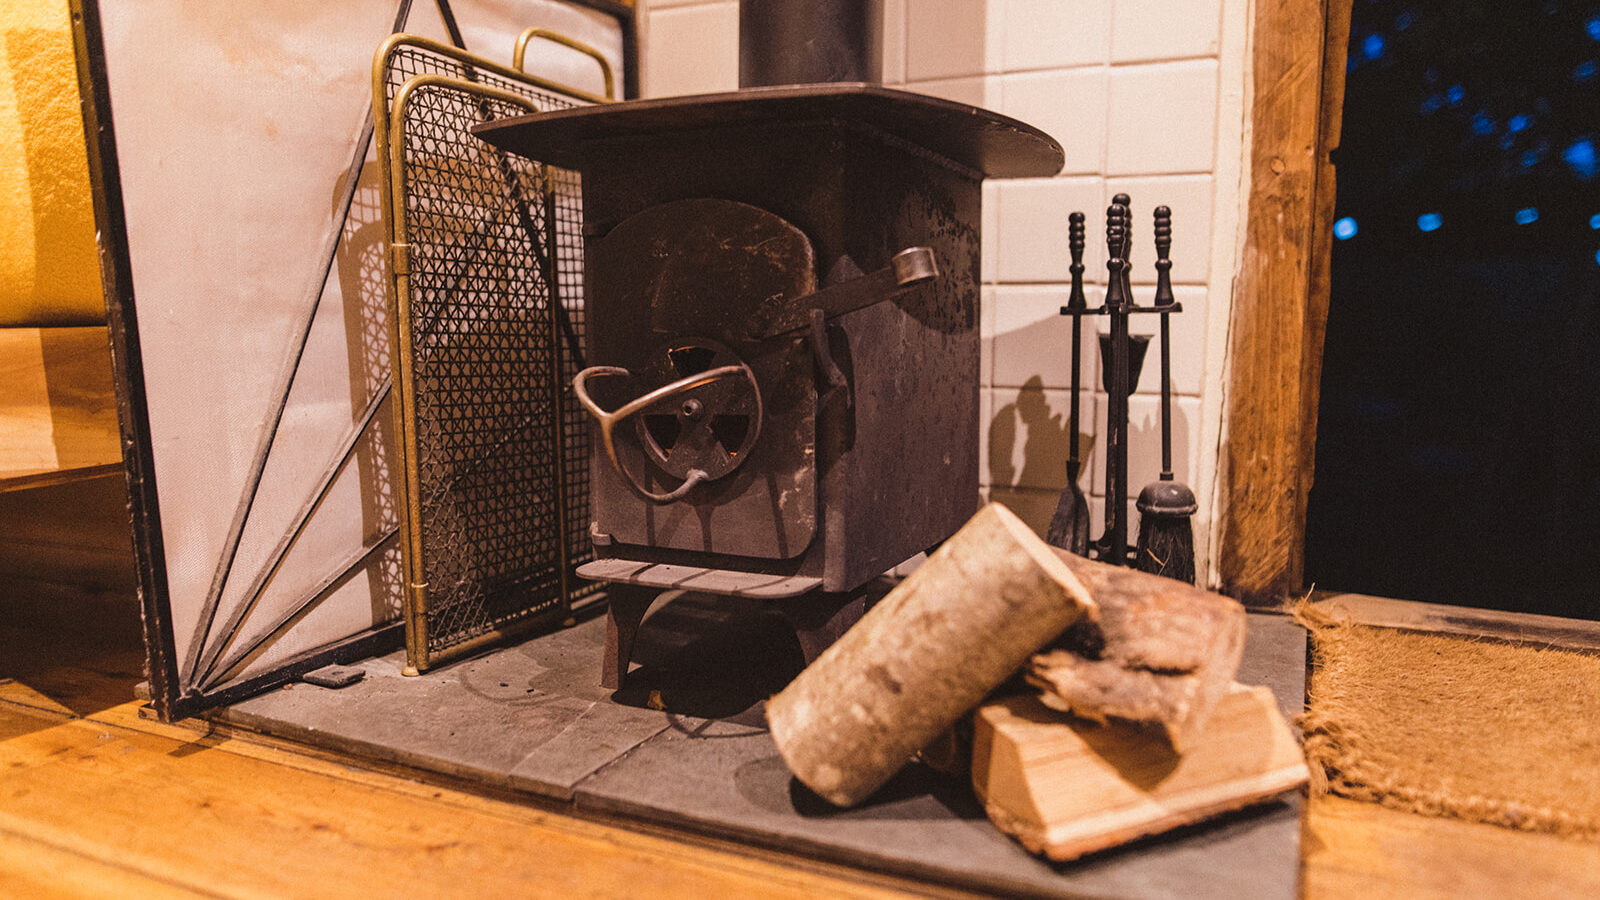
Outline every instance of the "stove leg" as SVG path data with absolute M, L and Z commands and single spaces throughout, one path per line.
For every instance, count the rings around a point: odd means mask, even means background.
M 620 689 L 629 669 L 634 642 L 642 620 L 659 593 L 656 589 L 621 583 L 611 583 L 608 587 L 607 631 L 601 675 L 601 687 L 610 690 Z
M 774 606 L 784 615 L 795 631 L 808 666 L 864 614 L 867 600 L 867 592 L 858 590 L 854 592 L 827 593 L 816 592 L 776 602 Z

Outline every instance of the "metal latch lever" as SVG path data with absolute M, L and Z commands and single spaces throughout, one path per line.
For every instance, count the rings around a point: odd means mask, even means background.
M 789 301 L 783 309 L 764 322 L 752 323 L 752 337 L 766 339 L 811 328 L 811 310 L 820 310 L 825 318 L 831 318 L 890 299 L 902 291 L 937 277 L 939 270 L 933 251 L 926 246 L 914 246 L 896 253 L 887 267 L 835 284 Z

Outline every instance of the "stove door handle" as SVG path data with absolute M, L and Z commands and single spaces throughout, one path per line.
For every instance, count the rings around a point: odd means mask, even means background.
M 935 253 L 927 246 L 912 246 L 894 254 L 889 265 L 870 273 L 858 275 L 788 301 L 769 313 L 767 317 L 750 323 L 750 336 L 757 340 L 764 340 L 804 329 L 810 325 L 809 310 L 821 310 L 826 318 L 832 318 L 892 299 L 907 289 L 936 279 L 940 273 Z
M 761 405 L 759 389 L 748 367 L 741 365 L 725 365 L 690 375 L 648 392 L 613 411 L 603 410 L 589 395 L 586 383 L 594 376 L 633 376 L 629 369 L 612 366 L 592 366 L 582 370 L 574 377 L 573 388 L 577 400 L 596 420 L 600 427 L 602 444 L 612 465 L 631 489 L 639 496 L 657 504 L 665 504 L 681 499 L 697 485 L 711 479 L 704 470 L 693 468 L 688 470 L 686 478 L 677 488 L 665 493 L 652 492 L 641 485 L 623 465 L 615 448 L 613 433 L 618 423 L 675 395 L 726 377 L 742 375 L 749 381 L 756 398 L 756 419 L 761 419 Z

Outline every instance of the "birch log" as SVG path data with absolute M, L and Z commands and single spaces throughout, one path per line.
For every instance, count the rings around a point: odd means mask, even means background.
M 813 791 L 839 807 L 860 803 L 891 778 L 913 756 L 1019 669 L 1035 651 L 1082 617 L 1094 615 L 1094 601 L 1063 560 L 1007 508 L 990 503 L 766 705 L 774 741 L 791 771 Z

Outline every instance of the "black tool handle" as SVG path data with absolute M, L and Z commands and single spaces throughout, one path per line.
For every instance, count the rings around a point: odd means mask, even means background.
M 1123 207 L 1125 228 L 1120 253 L 1114 254 L 1122 258 L 1122 286 L 1130 312 L 1137 307 L 1131 287 L 1131 272 L 1132 268 L 1131 253 L 1133 235 L 1132 208 L 1130 196 L 1126 193 L 1120 192 L 1113 196 L 1111 203 Z
M 1128 327 L 1128 308 L 1130 300 L 1127 290 L 1125 253 L 1127 249 L 1128 211 L 1125 205 L 1113 202 L 1107 213 L 1108 274 L 1106 307 L 1110 315 L 1111 345 L 1111 389 L 1108 396 L 1106 523 L 1102 561 L 1121 566 L 1127 564 L 1127 443 L 1129 334 Z
M 1173 265 L 1169 257 L 1172 240 L 1171 208 L 1163 205 L 1154 209 L 1154 241 L 1157 254 L 1156 268 L 1157 272 L 1157 284 L 1154 305 L 1158 307 L 1166 307 L 1174 305 L 1175 301 L 1172 290 L 1170 272 Z
M 1072 260 L 1069 269 L 1071 276 L 1071 286 L 1068 300 L 1066 305 L 1068 309 L 1080 310 L 1087 308 L 1083 277 L 1085 270 L 1083 257 L 1086 246 L 1086 218 L 1084 212 L 1076 211 L 1069 214 L 1069 248 Z
M 1172 233 L 1170 208 L 1162 204 L 1154 210 L 1154 239 L 1157 255 L 1157 285 L 1153 305 L 1163 310 L 1160 315 L 1161 415 L 1162 460 L 1161 481 L 1171 481 L 1175 478 L 1172 469 L 1170 352 L 1169 307 L 1175 306 L 1170 279 L 1171 261 L 1169 257 Z
M 1073 315 L 1071 331 L 1069 420 L 1068 425 L 1069 452 L 1067 471 L 1069 482 L 1076 482 L 1081 466 L 1079 446 L 1081 343 L 1081 315 Z M 1083 256 L 1086 244 L 1085 213 L 1076 211 L 1069 214 L 1069 247 L 1071 254 L 1072 285 L 1067 304 L 1068 309 L 1084 311 L 1087 307 L 1083 284 L 1084 265 Z

